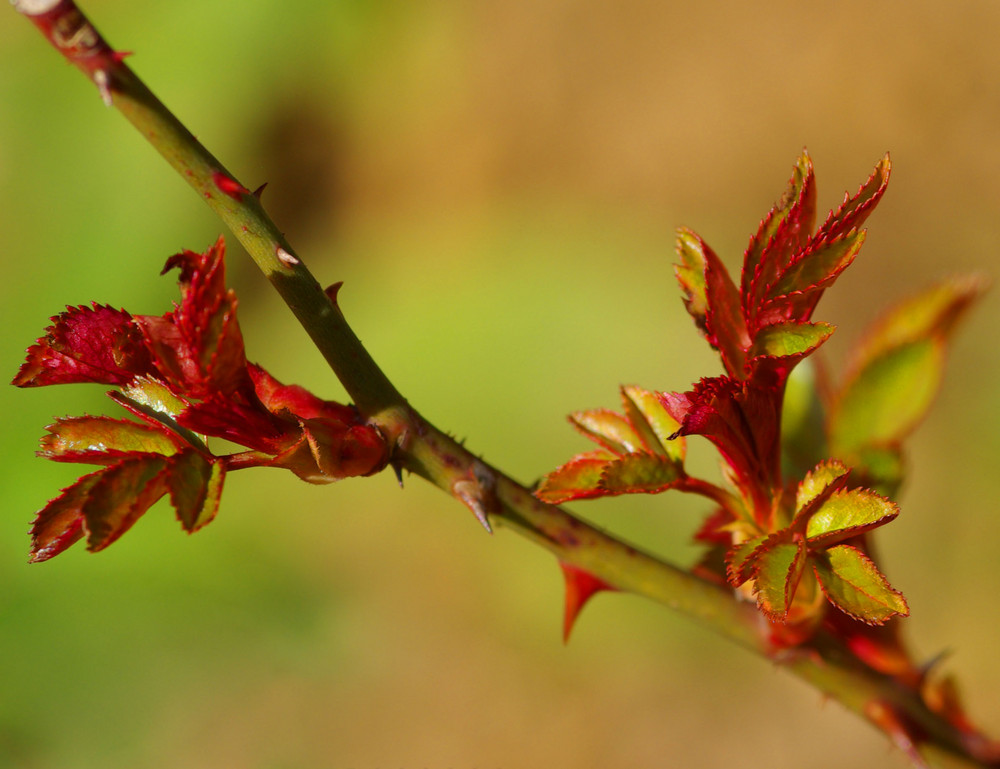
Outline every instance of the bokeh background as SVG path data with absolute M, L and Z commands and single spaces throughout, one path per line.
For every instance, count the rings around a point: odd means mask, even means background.
M 821 303 L 817 317 L 840 326 L 830 346 L 835 361 L 886 303 L 949 273 L 979 270 L 996 275 L 1000 240 L 1000 6 L 992 0 L 704 3 L 639 0 L 291 0 L 133 2 L 92 0 L 84 8 L 153 88 L 249 188 L 269 181 L 264 202 L 322 282 L 344 281 L 341 306 L 361 337 L 416 408 L 514 476 L 530 482 L 586 446 L 563 420 L 571 409 L 616 405 L 619 382 L 677 390 L 719 369 L 682 310 L 671 269 L 675 227 L 694 227 L 736 269 L 748 236 L 783 189 L 797 154 L 807 144 L 816 165 L 823 212 L 859 186 L 883 152 L 892 150 L 894 177 L 858 261 Z M 167 506 L 157 506 L 113 548 L 93 556 L 78 547 L 42 566 L 25 564 L 31 515 L 79 470 L 33 457 L 42 428 L 54 415 L 114 412 L 100 386 L 0 391 L 0 767 L 44 768 L 175 767 L 214 769 L 616 767 L 903 767 L 907 762 L 878 734 L 798 681 L 685 619 L 634 597 L 602 597 L 587 609 L 568 648 L 560 643 L 561 580 L 551 557 L 503 530 L 488 538 L 463 508 L 415 478 L 401 492 L 391 474 L 317 489 L 268 470 L 231 475 L 218 520 L 194 537 L 184 536 Z M 156 277 L 167 255 L 211 244 L 221 226 L 134 131 L 11 9 L 0 25 L 0 230 L 3 234 L 1 370 L 10 379 L 26 347 L 65 304 L 99 300 L 144 313 L 162 313 L 176 294 L 173 279 Z M 972 314 L 955 343 L 939 404 L 913 440 L 902 515 L 881 537 L 887 572 L 910 601 L 909 637 L 925 657 L 948 649 L 975 719 L 1000 734 L 1000 576 L 997 572 L 1000 305 L 995 291 Z M 233 245 L 230 270 L 251 360 L 334 399 L 343 392 L 252 263 Z M 687 564 L 700 505 L 668 496 L 581 504 L 576 511 Z

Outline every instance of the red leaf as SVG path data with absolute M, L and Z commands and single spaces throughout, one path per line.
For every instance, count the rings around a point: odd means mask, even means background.
M 213 393 L 231 394 L 249 385 L 243 341 L 236 317 L 237 300 L 235 294 L 225 288 L 224 259 L 225 242 L 221 238 L 204 254 L 184 251 L 171 257 L 164 268 L 164 273 L 174 268 L 180 268 L 181 305 L 173 312 L 162 316 L 136 316 L 135 321 L 139 327 L 162 375 L 180 391 L 194 398 L 204 398 Z
M 836 212 L 832 212 L 816 234 L 816 240 L 837 238 L 861 226 L 881 199 L 887 187 L 891 170 L 891 161 L 887 152 L 877 164 L 870 177 L 859 189 L 852 199 L 845 192 L 844 201 Z
M 536 498 L 552 504 L 560 504 L 573 500 L 601 497 L 604 493 L 599 486 L 604 469 L 613 458 L 603 450 L 578 455 L 546 476 L 534 493 Z
M 751 329 L 758 325 L 757 314 L 766 290 L 786 267 L 793 256 L 808 242 L 815 219 L 816 201 L 816 186 L 812 162 L 807 152 L 803 150 L 781 201 L 772 209 L 761 223 L 745 252 L 741 280 L 742 308 Z
M 92 488 L 104 471 L 98 470 L 79 479 L 72 485 L 62 490 L 61 494 L 49 502 L 36 516 L 30 532 L 32 540 L 30 562 L 42 562 L 59 554 L 84 536 L 83 524 L 84 520 L 82 509 Z
M 67 311 L 53 318 L 53 324 L 46 329 L 46 335 L 28 349 L 26 359 L 12 382 L 19 387 L 91 382 L 112 385 L 125 385 L 137 374 L 147 373 L 152 370 L 151 360 L 143 344 L 141 335 L 132 323 L 132 316 L 127 312 L 95 303 L 91 309 L 85 306 L 69 307 Z
M 578 567 L 560 561 L 559 564 L 565 579 L 565 594 L 563 636 L 564 644 L 568 641 L 575 622 L 583 608 L 596 593 L 602 591 L 615 591 L 615 588 L 600 578 Z
M 158 500 L 168 492 L 167 476 L 168 458 L 160 455 L 145 455 L 140 457 L 125 459 L 117 464 L 100 471 L 97 480 L 89 490 L 82 507 L 89 551 L 96 552 L 110 545 L 124 533 Z

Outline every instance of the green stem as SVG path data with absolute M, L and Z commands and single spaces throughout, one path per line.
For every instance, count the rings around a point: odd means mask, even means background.
M 733 592 L 642 552 L 556 507 L 538 501 L 530 491 L 480 460 L 416 413 L 381 371 L 346 322 L 330 295 L 325 293 L 260 205 L 258 198 L 235 180 L 131 71 L 70 0 L 14 0 L 18 10 L 30 18 L 56 48 L 96 84 L 105 102 L 118 108 L 225 223 L 285 300 L 361 411 L 394 441 L 393 463 L 428 480 L 464 502 L 488 528 L 490 522 L 506 526 L 551 551 L 560 561 L 586 570 L 613 587 L 644 596 L 686 614 L 752 651 L 775 660 L 768 626 L 754 606 L 736 598 Z M 835 639 L 822 635 L 805 650 L 786 652 L 777 660 L 828 695 L 871 720 L 873 704 L 888 705 L 923 732 L 927 744 L 984 766 L 1000 764 L 979 754 L 972 739 L 940 716 L 929 711 L 916 692 L 858 663 Z M 722 504 L 734 504 L 731 494 L 708 484 L 688 490 L 709 496 Z

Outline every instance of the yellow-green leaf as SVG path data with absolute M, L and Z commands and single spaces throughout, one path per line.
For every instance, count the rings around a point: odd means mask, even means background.
M 666 410 L 658 394 L 635 386 L 623 386 L 622 395 L 626 417 L 643 439 L 648 449 L 657 454 L 670 458 L 679 464 L 684 462 L 686 445 L 684 437 L 680 437 L 670 440 L 670 436 L 676 432 L 680 425 Z
M 903 595 L 891 587 L 886 578 L 866 555 L 856 548 L 846 545 L 838 545 L 812 559 L 815 572 L 825 595 L 832 604 L 850 616 L 869 624 L 880 625 L 895 615 L 908 616 L 909 610 Z

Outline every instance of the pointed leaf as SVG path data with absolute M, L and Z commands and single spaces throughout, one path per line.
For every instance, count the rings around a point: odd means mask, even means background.
M 634 452 L 608 462 L 603 470 L 600 481 L 600 487 L 607 495 L 616 495 L 626 493 L 658 493 L 664 491 L 685 477 L 682 468 L 669 458 L 645 452 Z
M 772 284 L 791 258 L 808 241 L 815 220 L 816 200 L 816 186 L 812 162 L 807 152 L 803 150 L 781 200 L 760 224 L 745 253 L 741 278 L 741 289 L 744 316 L 756 326 L 755 318 L 767 287 Z
M 817 233 L 817 238 L 835 238 L 861 226 L 881 199 L 887 187 L 891 170 L 890 156 L 886 153 L 877 164 L 872 174 L 852 199 L 845 193 L 844 201 L 837 211 L 830 214 Z
M 707 246 L 695 233 L 685 228 L 680 228 L 677 234 L 676 251 L 681 263 L 674 265 L 674 271 L 683 291 L 685 307 L 694 320 L 697 327 L 707 336 L 708 332 L 706 319 L 708 307 L 705 276 L 707 268 L 707 260 L 705 254 Z
M 169 469 L 168 484 L 171 501 L 176 511 L 178 519 L 186 531 L 193 533 L 211 521 L 217 513 L 225 474 L 224 465 L 219 461 L 213 461 L 195 450 L 186 450 L 171 458 Z
M 46 335 L 28 349 L 26 362 L 22 365 L 13 381 L 14 385 L 21 387 L 90 382 L 114 385 L 126 384 L 134 375 L 151 371 L 151 361 L 131 315 L 125 311 L 94 303 L 92 309 L 84 306 L 68 307 L 67 311 L 53 318 L 53 324 L 46 329 Z
M 795 292 L 803 292 L 820 287 L 828 287 L 839 274 L 851 264 L 865 241 L 865 230 L 849 232 L 833 240 L 812 240 L 791 262 L 782 272 L 776 282 L 767 292 L 767 299 L 772 302 Z
M 727 574 L 730 584 L 736 588 L 751 578 L 756 564 L 756 558 L 765 548 L 765 543 L 768 538 L 767 534 L 749 539 L 731 550 L 727 555 Z
M 792 542 L 780 543 L 766 549 L 755 558 L 754 588 L 758 601 L 758 605 L 765 614 L 774 619 L 783 620 L 787 615 L 807 561 L 805 544 L 800 540 Z
M 612 458 L 602 450 L 579 455 L 555 470 L 544 478 L 534 493 L 539 500 L 553 504 L 560 504 L 572 500 L 598 497 L 603 495 L 600 486 L 603 471 Z
M 657 393 L 652 392 L 633 386 L 623 386 L 622 395 L 626 417 L 640 436 L 649 451 L 670 458 L 679 464 L 683 463 L 685 455 L 685 442 L 683 438 L 670 439 L 672 435 L 677 431 L 680 425 L 665 409 Z
M 641 436 L 627 419 L 621 415 L 608 409 L 596 409 L 585 411 L 575 412 L 569 416 L 570 422 L 583 434 L 616 454 L 623 454 L 643 450 L 644 444 Z
M 835 328 L 825 323 L 786 322 L 769 325 L 760 329 L 755 336 L 753 344 L 749 352 L 751 358 L 760 356 L 783 357 L 804 356 L 810 354 L 831 336 Z
M 32 563 L 45 561 L 59 554 L 84 536 L 83 506 L 87 499 L 91 490 L 104 471 L 99 470 L 80 478 L 38 512 L 31 528 L 31 537 L 32 541 L 30 559 Z
M 853 374 L 887 352 L 912 342 L 936 336 L 947 337 L 972 305 L 986 290 L 988 283 L 984 277 L 977 275 L 968 275 L 943 281 L 896 305 L 870 328 L 855 352 L 851 367 Z
M 77 462 L 87 462 L 97 464 L 113 464 L 125 456 L 140 453 L 171 455 L 178 451 L 179 443 L 169 432 L 126 420 L 119 420 L 106 417 L 92 417 L 62 418 L 45 429 L 50 433 L 42 438 L 39 455 L 56 461 Z
M 806 534 L 811 549 L 828 548 L 836 543 L 861 534 L 883 525 L 896 518 L 899 513 L 898 505 L 871 491 L 860 489 L 838 491 L 832 495 L 810 516 L 806 529 Z
M 812 559 L 815 572 L 824 593 L 831 603 L 846 614 L 865 623 L 880 625 L 895 615 L 908 616 L 909 610 L 904 597 L 890 586 L 887 580 L 871 560 L 857 548 L 847 545 L 837 545 Z
M 816 466 L 799 484 L 797 488 L 795 508 L 797 512 L 803 510 L 808 505 L 825 493 L 829 494 L 842 489 L 846 483 L 850 469 L 842 463 L 836 460 L 828 460 Z
M 819 391 L 825 384 L 822 377 L 823 368 L 815 364 L 812 359 L 806 358 L 791 372 L 787 380 L 782 409 L 780 440 L 783 478 L 801 478 L 810 471 L 820 459 L 830 454 L 826 444 L 826 405 Z
M 615 588 L 600 578 L 578 567 L 560 561 L 559 564 L 565 579 L 565 601 L 564 608 L 563 641 L 567 643 L 573 627 L 582 609 L 597 592 L 604 591 L 615 591 Z
M 150 454 L 123 460 L 117 464 L 100 471 L 100 476 L 90 489 L 82 509 L 87 537 L 88 550 L 96 552 L 110 545 L 124 533 L 159 499 L 168 491 L 166 479 L 167 457 Z

